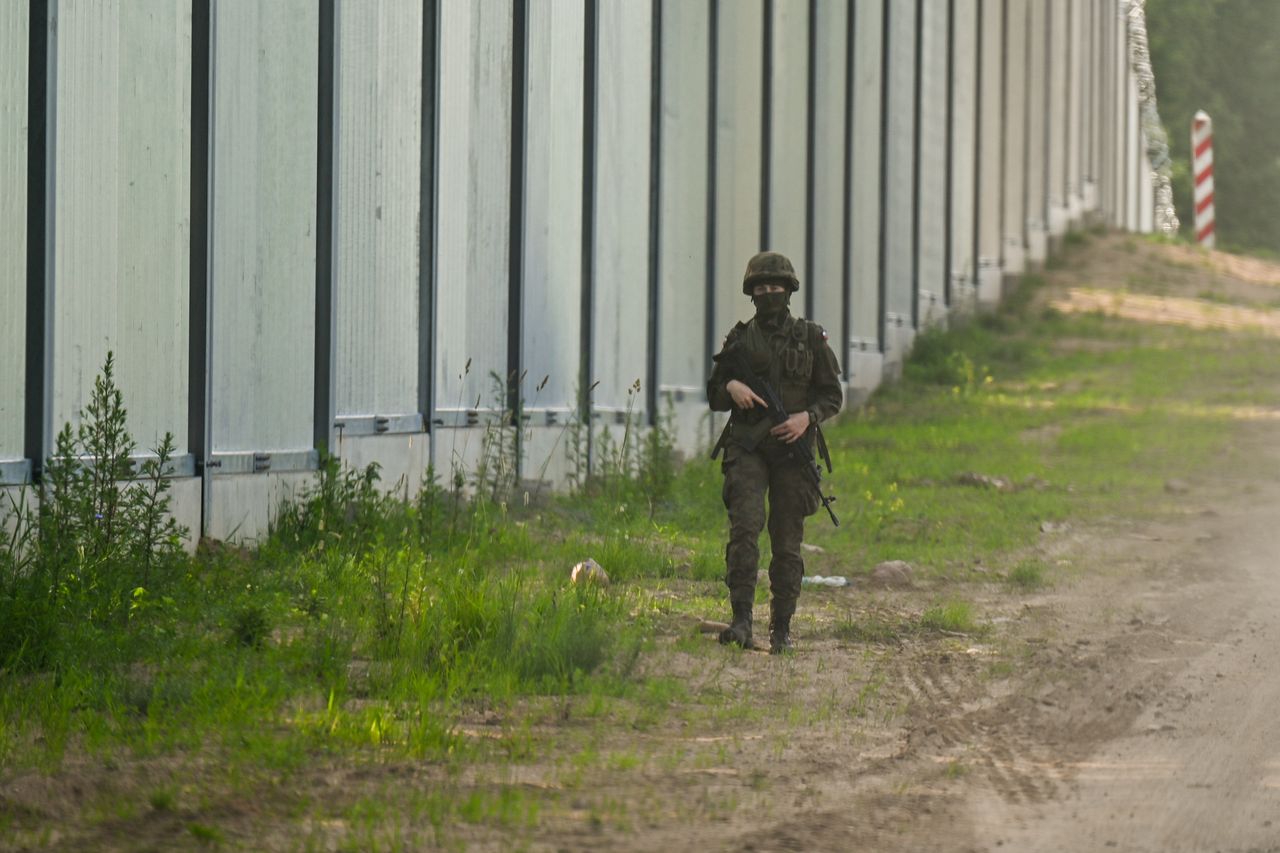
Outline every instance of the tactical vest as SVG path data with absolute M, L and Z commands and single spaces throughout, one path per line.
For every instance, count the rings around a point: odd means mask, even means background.
M 754 319 L 736 326 L 727 339 L 726 346 L 739 346 L 744 350 L 748 363 L 755 374 L 768 382 L 778 393 L 788 414 L 803 412 L 808 408 L 808 391 L 815 360 L 814 339 L 822 337 L 815 324 L 789 315 L 778 330 L 770 331 L 763 328 Z M 737 443 L 755 447 L 771 427 L 766 413 L 757 408 L 749 410 L 734 410 L 729 437 Z

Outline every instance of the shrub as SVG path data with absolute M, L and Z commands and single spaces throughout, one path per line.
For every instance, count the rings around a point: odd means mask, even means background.
M 11 500 L 3 521 L 12 532 L 0 545 L 0 669 L 38 669 L 53 663 L 55 648 L 66 634 L 83 626 L 126 625 L 153 586 L 166 583 L 166 573 L 181 556 L 181 541 L 188 533 L 170 516 L 169 471 L 175 446 L 172 434 L 166 434 L 151 457 L 136 469 L 131 456 L 137 446 L 129 434 L 123 396 L 114 381 L 114 358 L 110 352 L 74 431 L 68 422 L 58 434 L 53 455 L 47 459 L 37 491 L 38 507 L 32 508 L 26 490 Z
M 911 382 L 955 387 L 966 391 L 974 389 L 979 381 L 974 363 L 962 348 L 959 332 L 929 329 L 917 336 L 913 342 L 911 352 L 904 367 L 904 376 Z
M 321 450 L 316 484 L 303 491 L 299 499 L 282 501 L 270 526 L 268 538 L 274 547 L 305 552 L 343 545 L 357 549 L 372 537 L 360 536 L 379 524 L 384 504 L 391 500 L 378 493 L 379 465 L 372 463 L 360 471 L 345 467 L 340 459 Z

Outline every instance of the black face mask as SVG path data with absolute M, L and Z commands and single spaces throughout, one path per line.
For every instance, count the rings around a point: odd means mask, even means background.
M 789 303 L 790 294 L 785 292 L 774 292 L 761 294 L 753 297 L 757 312 L 757 317 L 762 321 L 768 323 L 776 322 L 786 315 Z

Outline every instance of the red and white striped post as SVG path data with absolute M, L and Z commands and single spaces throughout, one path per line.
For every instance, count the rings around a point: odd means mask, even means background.
M 1215 226 L 1212 137 L 1212 123 L 1208 114 L 1201 110 L 1196 112 L 1192 124 L 1191 139 L 1193 155 L 1194 195 L 1195 218 L 1194 223 L 1198 243 L 1206 248 L 1213 249 L 1215 244 Z

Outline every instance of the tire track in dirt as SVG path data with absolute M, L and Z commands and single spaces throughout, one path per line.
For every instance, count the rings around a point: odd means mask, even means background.
M 1052 769 L 1050 756 L 1018 721 L 1024 716 L 1009 706 L 1019 704 L 1019 696 L 992 702 L 985 689 L 989 684 L 978 663 L 961 655 L 948 655 L 919 664 L 904 659 L 897 664 L 892 677 L 912 699 L 908 744 L 913 758 L 933 762 L 944 768 L 944 774 L 971 776 L 1010 802 L 1040 802 L 1055 796 L 1061 778 Z M 992 742 L 990 734 L 997 731 L 1001 739 Z
M 983 849 L 1031 849 L 1054 851 L 1113 849 L 1136 851 L 1280 851 L 1280 721 L 1274 711 L 1280 703 L 1280 674 L 1268 662 L 1274 658 L 1274 638 L 1280 635 L 1280 576 L 1276 570 L 1280 539 L 1274 518 L 1280 499 L 1276 430 L 1257 430 L 1261 441 L 1253 448 L 1254 470 L 1222 499 L 1222 512 L 1192 525 L 1214 534 L 1168 558 L 1162 570 L 1179 581 L 1148 602 L 1159 624 L 1137 634 L 1128 649 L 1119 683 L 1128 685 L 1123 697 L 1139 709 L 1130 726 L 1102 743 L 1079 765 L 1076 781 L 1067 795 L 1035 811 L 974 796 L 965 809 Z
M 909 659 L 898 660 L 889 677 L 911 701 L 907 737 L 898 784 L 933 785 L 935 807 L 875 849 L 899 851 L 939 848 L 993 853 L 998 850 L 1075 851 L 1280 851 L 1280 717 L 1280 674 L 1269 664 L 1280 629 L 1280 530 L 1275 523 L 1280 485 L 1280 430 L 1262 424 L 1250 428 L 1249 471 L 1220 472 L 1185 502 L 1208 502 L 1214 512 L 1187 505 L 1184 519 L 1081 532 L 1073 546 L 1082 559 L 1107 571 L 1047 597 L 1053 603 L 1034 619 L 1051 639 L 1032 643 L 1024 677 L 1009 695 L 963 711 L 981 680 L 954 659 L 915 667 Z M 971 772 L 939 783 L 936 765 L 967 755 Z

